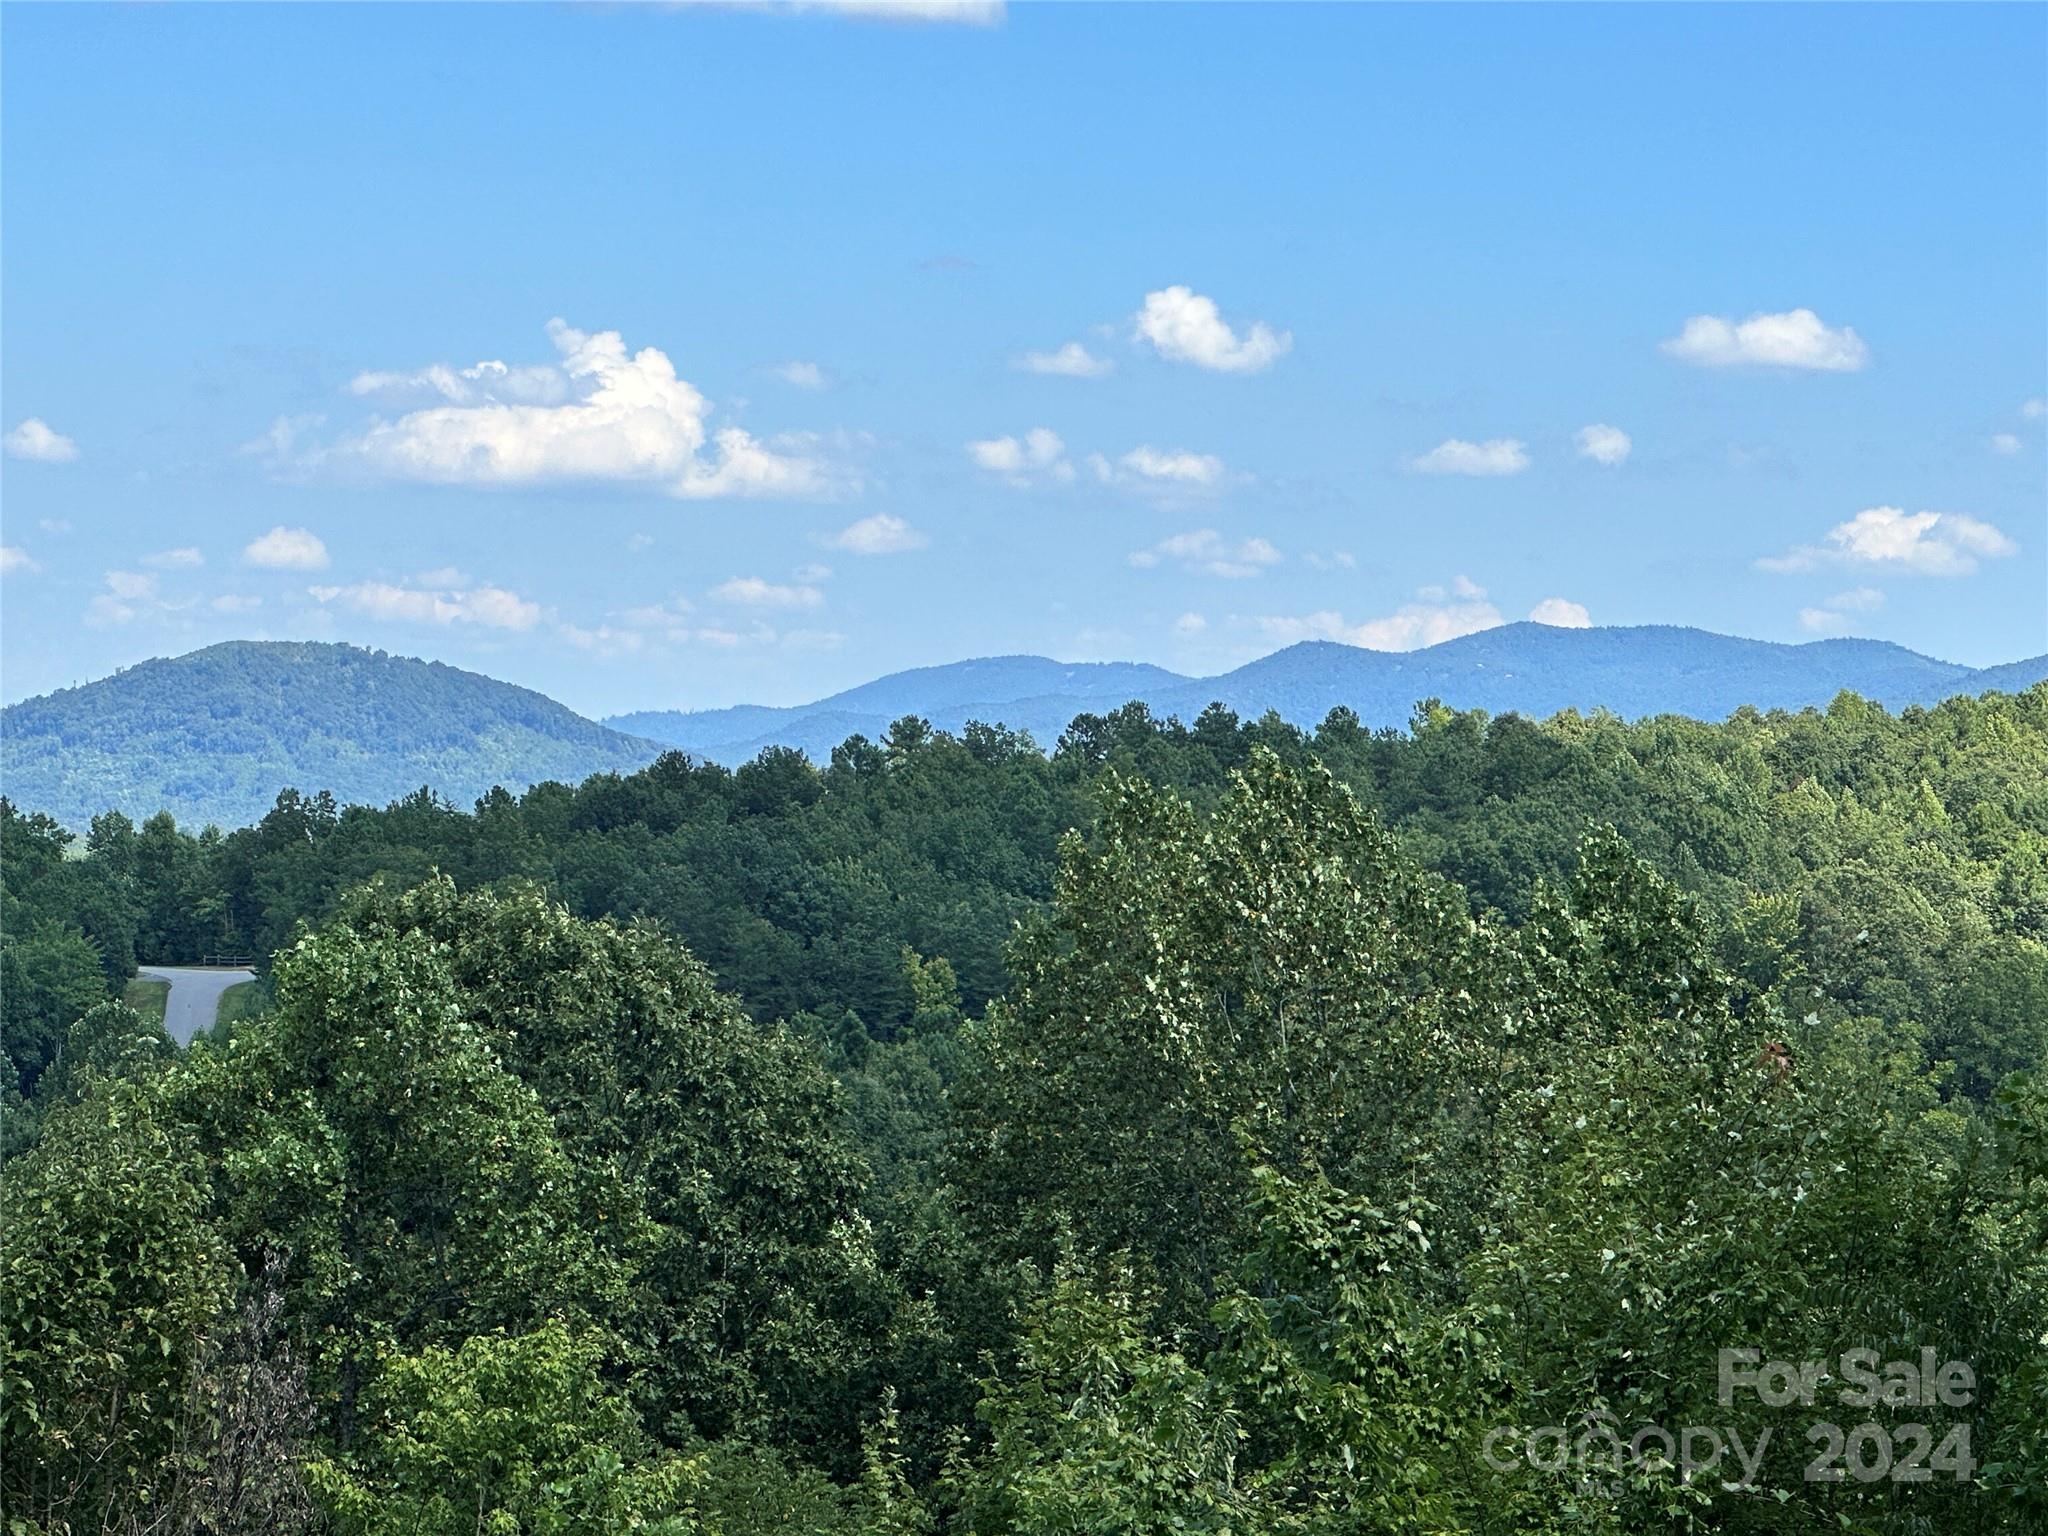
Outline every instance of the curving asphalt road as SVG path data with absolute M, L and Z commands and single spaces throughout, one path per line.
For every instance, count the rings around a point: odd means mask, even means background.
M 211 1028 L 216 1019 L 222 994 L 231 987 L 255 979 L 254 970 L 221 968 L 140 966 L 138 975 L 170 983 L 165 1012 L 165 1029 L 178 1044 L 187 1045 L 198 1032 Z

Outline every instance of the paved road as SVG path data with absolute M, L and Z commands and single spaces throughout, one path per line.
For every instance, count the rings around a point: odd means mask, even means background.
M 248 969 L 143 966 L 138 968 L 138 975 L 168 982 L 170 987 L 166 1000 L 165 1028 L 180 1045 L 188 1044 L 197 1032 L 211 1028 L 216 1018 L 222 994 L 231 987 L 255 979 L 255 971 Z

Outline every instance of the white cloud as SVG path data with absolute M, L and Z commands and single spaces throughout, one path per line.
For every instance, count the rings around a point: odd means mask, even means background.
M 1079 341 L 1071 341 L 1051 352 L 1026 352 L 1014 365 L 1021 370 L 1037 374 L 1081 378 L 1101 377 L 1113 371 L 1115 365 L 1110 360 L 1093 356 Z
M 1973 573 L 1980 558 L 2003 558 L 2016 553 L 2018 545 L 1993 525 L 1961 514 L 1924 511 L 1909 515 L 1894 506 L 1867 509 L 1828 531 L 1825 544 L 1798 546 L 1781 555 L 1758 559 L 1757 568 L 1774 572 L 1799 572 L 1831 565 L 1889 567 L 1920 575 L 1953 576 Z
M 1183 285 L 1175 285 L 1146 294 L 1143 307 L 1134 318 L 1134 336 L 1154 347 L 1162 357 L 1216 371 L 1253 372 L 1264 369 L 1290 349 L 1292 334 L 1274 331 L 1261 321 L 1252 323 L 1241 338 L 1222 317 L 1215 302 Z
M 320 412 L 276 417 L 263 434 L 239 445 L 235 452 L 241 456 L 266 459 L 280 469 L 303 469 L 317 467 L 325 455 L 320 450 L 309 448 L 308 439 L 327 419 Z
M 966 449 L 971 459 L 984 470 L 1004 476 L 1012 485 L 1027 486 L 1044 479 L 1066 484 L 1074 478 L 1074 466 L 1066 459 L 1063 441 L 1048 428 L 1038 427 L 1024 434 L 1022 438 L 1010 436 L 968 442 Z
M 11 545 L 0 545 L 0 574 L 34 574 L 41 570 L 41 566 L 20 547 Z
M 2009 456 L 2017 454 L 2022 446 L 2021 441 L 2016 435 L 2008 433 L 1999 433 L 1993 435 L 1989 442 L 1993 451 L 2001 455 Z
M 1147 479 L 1171 481 L 1194 485 L 1211 485 L 1220 480 L 1224 472 L 1223 460 L 1215 456 L 1180 450 L 1158 451 L 1147 445 L 1140 445 L 1124 455 L 1118 462 L 1125 470 Z
M 79 450 L 74 440 L 53 430 L 41 418 L 31 417 L 24 420 L 4 436 L 5 452 L 12 457 L 50 463 L 72 462 L 79 457 Z
M 2048 416 L 2048 399 L 2037 397 L 2029 399 L 2022 403 L 2019 414 L 2025 419 L 2038 420 Z
M 807 585 L 778 585 L 756 577 L 745 577 L 728 580 L 712 590 L 712 597 L 725 602 L 739 605 L 778 608 L 815 608 L 823 602 L 823 593 L 815 587 Z
M 1283 560 L 1282 555 L 1267 539 L 1255 537 L 1232 544 L 1214 529 L 1201 529 L 1172 536 L 1148 548 L 1133 552 L 1126 558 L 1131 566 L 1150 569 L 1169 562 L 1191 571 L 1226 578 L 1240 579 L 1255 576 Z
M 1270 639 L 1283 644 L 1319 638 L 1381 651 L 1408 651 L 1499 626 L 1504 618 L 1479 587 L 1460 577 L 1458 601 L 1443 601 L 1422 595 L 1385 616 L 1351 624 L 1337 611 L 1325 610 L 1298 617 L 1261 617 L 1253 621 Z M 1434 587 L 1421 589 L 1424 594 L 1443 591 Z
M 929 540 L 903 518 L 884 513 L 878 513 L 849 525 L 831 540 L 832 547 L 861 555 L 881 555 L 905 552 L 924 547 Z
M 209 606 L 216 612 L 224 614 L 235 614 L 249 612 L 261 606 L 261 599 L 255 596 L 231 594 L 223 594 L 213 598 Z
M 1856 614 L 1871 612 L 1881 607 L 1884 601 L 1884 592 L 1867 586 L 1840 592 L 1827 599 L 1823 606 L 1800 608 L 1797 617 L 1801 628 L 1812 633 L 1839 633 L 1851 627 Z
M 832 648 L 843 642 L 844 636 L 834 631 L 807 629 L 780 630 L 758 618 L 729 623 L 697 624 L 690 619 L 692 604 L 678 597 L 667 602 L 631 608 L 613 615 L 620 623 L 587 627 L 561 621 L 554 626 L 558 636 L 576 648 L 602 656 L 649 654 L 659 655 L 671 649 L 707 647 L 716 650 L 777 647 L 787 651 L 813 651 Z
M 619 332 L 584 333 L 556 318 L 547 326 L 561 363 L 519 370 L 491 362 L 458 371 L 440 367 L 409 375 L 363 375 L 364 392 L 382 391 L 393 381 L 422 381 L 447 401 L 372 425 L 337 451 L 339 458 L 392 478 L 442 484 L 517 485 L 563 480 L 658 483 L 678 498 L 701 499 L 730 496 L 817 496 L 831 489 L 822 466 L 798 454 L 779 452 L 737 427 L 708 431 L 709 404 L 659 349 L 649 346 L 629 355 Z M 544 375 L 560 386 L 557 397 L 545 399 Z M 282 439 L 289 453 L 293 433 Z
M 1175 633 L 1185 636 L 1199 634 L 1207 628 L 1207 620 L 1202 614 L 1190 611 L 1180 614 L 1173 623 Z
M 455 404 L 518 403 L 554 404 L 568 398 L 568 382 L 559 369 L 549 365 L 512 367 L 498 360 L 487 360 L 459 370 L 441 363 L 410 372 L 370 371 L 358 373 L 346 388 L 356 396 L 406 396 L 435 395 Z
M 67 534 L 72 531 L 72 525 L 67 518 L 41 518 L 38 523 L 40 530 L 48 534 L 57 535 Z
M 1580 456 L 1607 466 L 1619 465 L 1629 457 L 1632 450 L 1632 442 L 1628 434 L 1620 429 L 1607 424 L 1595 423 L 1583 427 L 1576 435 L 1577 450 Z
M 718 9 L 750 10 L 785 15 L 815 14 L 902 24 L 959 25 L 987 27 L 999 24 L 1005 16 L 1004 0 L 677 0 L 679 4 Z
M 1528 618 L 1534 622 L 1555 627 L 1582 629 L 1591 627 L 1591 620 L 1587 609 L 1582 604 L 1557 597 L 1550 597 L 1539 602 L 1529 613 Z
M 1416 473 L 1476 476 L 1504 476 L 1520 473 L 1529 467 L 1530 461 L 1524 442 L 1513 439 L 1496 439 L 1478 443 L 1451 438 L 1410 461 L 1410 468 Z
M 156 577 L 152 574 L 117 570 L 103 573 L 107 590 L 91 598 L 85 613 L 86 622 L 96 627 L 126 624 L 138 617 L 144 607 L 157 608 Z
M 1223 482 L 1223 461 L 1211 453 L 1189 453 L 1184 449 L 1168 449 L 1164 453 L 1146 444 L 1141 444 L 1113 464 L 1097 452 L 1087 457 L 1087 463 L 1104 485 L 1150 485 L 1156 489 L 1167 487 L 1200 487 Z
M 1304 556 L 1306 563 L 1312 568 L 1320 571 L 1356 568 L 1356 558 L 1350 551 L 1337 550 L 1325 553 L 1312 551 Z
M 824 371 L 818 363 L 807 361 L 791 361 L 778 366 L 773 370 L 777 377 L 794 387 L 811 391 L 818 391 L 827 388 L 828 381 Z
M 184 547 L 159 551 L 143 556 L 142 563 L 160 569 L 195 568 L 204 565 L 204 559 L 200 550 L 195 547 Z
M 504 589 L 487 585 L 464 589 L 435 589 L 401 586 L 383 582 L 367 582 L 345 586 L 316 586 L 308 589 L 310 596 L 323 605 L 339 604 L 373 618 L 415 623 L 473 624 L 488 628 L 522 631 L 531 629 L 542 615 L 539 605 Z
M 638 631 L 603 624 L 593 627 L 585 627 L 564 620 L 555 624 L 555 634 L 578 649 L 605 656 L 638 654 L 647 643 L 647 637 Z
M 1801 308 L 1778 314 L 1760 313 L 1738 323 L 1710 315 L 1691 316 L 1678 336 L 1661 344 L 1666 354 L 1698 366 L 1719 367 L 1750 365 L 1821 371 L 1855 372 L 1868 363 L 1870 349 L 1851 327 L 1829 328 L 1811 309 Z
M 245 564 L 258 567 L 297 570 L 317 570 L 326 568 L 329 563 L 328 551 L 322 540 L 308 530 L 279 525 L 246 546 L 241 556 Z

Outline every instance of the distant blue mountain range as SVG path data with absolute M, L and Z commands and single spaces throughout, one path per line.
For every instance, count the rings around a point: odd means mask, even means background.
M 1371 727 L 1406 726 L 1419 700 L 1541 717 L 1568 708 L 1720 719 L 1747 704 L 1766 709 L 1824 705 L 1844 688 L 1897 708 L 1959 693 L 2022 689 L 2048 677 L 2048 655 L 1981 671 L 1929 658 L 1889 643 L 1841 638 L 1787 646 L 1670 627 L 1569 630 L 1519 623 L 1401 654 L 1321 642 L 1301 643 L 1214 678 L 1192 678 L 1140 663 L 1067 663 L 1029 656 L 983 658 L 895 673 L 804 706 L 626 714 L 598 724 L 537 693 L 453 667 L 338 644 L 237 641 L 129 668 L 109 678 L 14 705 L 0 713 L 0 787 L 21 809 L 48 812 L 75 829 L 106 808 L 139 818 L 165 808 L 186 823 L 246 824 L 262 817 L 282 787 L 332 791 L 341 802 L 382 804 L 423 785 L 462 805 L 490 790 L 638 768 L 669 747 L 735 766 L 774 744 L 800 748 L 822 763 L 849 735 L 881 736 L 905 714 L 955 732 L 973 719 L 1026 731 L 1049 750 L 1078 713 L 1105 713 L 1133 701 L 1190 722 L 1214 701 L 1248 718 L 1270 712 L 1308 728 L 1342 705 Z
M 1405 653 L 1372 651 L 1330 642 L 1303 642 L 1216 677 L 1192 678 L 1147 665 L 1062 663 L 1031 656 L 987 658 L 897 673 L 800 707 L 636 712 L 607 719 L 612 728 L 733 765 L 774 744 L 801 748 L 820 761 L 850 734 L 880 735 L 895 718 L 914 713 L 949 731 L 975 719 L 1028 731 L 1049 749 L 1076 714 L 1105 712 L 1133 700 L 1189 722 L 1213 701 L 1247 717 L 1273 711 L 1294 724 L 1312 728 L 1334 707 L 1350 707 L 1368 727 L 1406 726 L 1418 701 L 1434 697 L 1456 708 L 1544 717 L 1564 709 L 1605 709 L 1628 718 L 1667 713 L 1719 720 L 1743 706 L 1794 709 L 1825 704 L 1844 688 L 1894 707 L 1931 703 L 1955 693 L 2021 689 L 2048 676 L 2048 655 L 1981 671 L 1929 658 L 1888 642 L 1839 638 L 1788 646 L 1669 626 L 1568 629 L 1520 622 Z

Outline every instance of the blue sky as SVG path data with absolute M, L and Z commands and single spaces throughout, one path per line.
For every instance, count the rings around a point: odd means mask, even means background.
M 1684 624 L 1784 641 L 1862 633 L 1977 665 L 2048 649 L 2048 7 L 970 7 L 953 22 L 697 7 L 95 7 L 6 6 L 0 278 L 4 278 L 4 694 L 12 700 L 224 638 L 334 638 L 443 659 L 540 688 L 587 712 L 803 700 L 902 666 L 1018 651 L 1216 672 L 1301 637 L 1404 647 L 1502 620 Z

